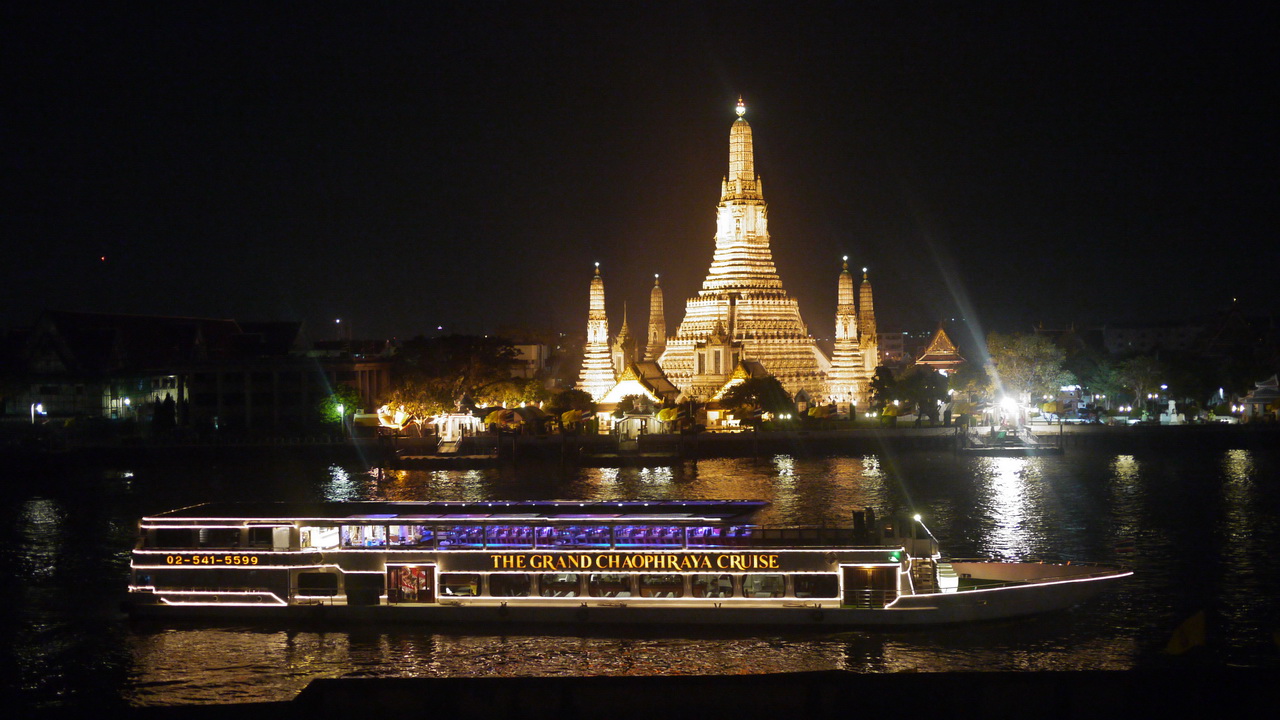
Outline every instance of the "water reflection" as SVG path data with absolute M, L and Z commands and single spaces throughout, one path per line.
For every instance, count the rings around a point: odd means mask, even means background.
M 346 501 L 360 499 L 357 485 L 354 481 L 352 474 L 344 467 L 335 464 L 328 467 L 329 481 L 324 489 L 323 498 L 327 501 Z
M 859 672 L 925 672 L 1120 669 L 1131 667 L 1137 649 L 1130 639 L 1103 636 L 1081 637 L 1063 634 L 1060 626 L 1033 620 L 971 628 L 948 628 L 924 635 L 857 631 L 838 633 L 699 633 L 684 637 L 632 631 L 577 636 L 549 634 L 448 634 L 399 629 L 324 633 L 235 630 L 163 630 L 136 635 L 133 640 L 136 678 L 128 698 L 134 705 L 218 704 L 291 698 L 313 679 L 333 677 L 514 677 L 669 675 L 725 675 L 841 669 Z
M 1267 574 L 1267 559 L 1273 555 L 1277 533 L 1261 504 L 1257 465 L 1252 451 L 1239 449 L 1226 452 L 1222 462 L 1222 498 L 1221 521 L 1223 554 L 1217 580 L 1222 585 L 1221 602 L 1214 609 L 1222 614 L 1229 644 L 1241 650 L 1255 649 L 1266 644 L 1265 629 L 1271 629 L 1273 642 L 1280 645 L 1280 620 L 1258 614 L 1264 608 L 1255 600 L 1259 595 L 1276 591 L 1276 576 Z M 1253 630 L 1261 625 L 1263 632 Z
M 46 498 L 33 498 L 24 503 L 19 518 L 18 575 L 35 581 L 46 580 L 53 577 L 58 571 L 59 550 L 64 529 L 61 507 L 57 501 Z
M 1034 471 L 1033 458 L 1021 457 L 992 457 L 979 459 L 977 470 L 979 479 L 988 495 L 984 517 L 987 521 L 986 533 L 979 539 L 982 556 L 988 554 L 1000 557 L 1015 558 L 1027 555 L 1031 544 L 1031 537 L 1029 533 L 1031 507 L 1028 485 L 1036 480 L 1039 474 Z

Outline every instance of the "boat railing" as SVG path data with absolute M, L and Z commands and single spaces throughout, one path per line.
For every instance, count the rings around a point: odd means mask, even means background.
M 1017 581 L 1009 581 L 991 580 L 975 582 L 971 577 L 965 578 L 966 582 L 962 589 L 967 590 L 986 589 L 1058 582 L 1065 580 L 1077 580 L 1111 576 L 1118 573 L 1130 572 L 1128 568 L 1119 565 L 1092 561 L 1071 561 L 1063 563 L 1032 560 L 1024 560 L 1020 562 L 1032 564 L 1065 565 L 1075 567 L 1098 568 L 1094 571 L 1083 573 L 1070 573 L 1040 577 Z M 992 561 L 987 558 L 953 558 L 943 561 L 949 564 L 960 563 L 969 563 L 988 564 Z
M 312 606 L 329 606 L 335 604 L 335 596 L 326 596 L 300 595 L 295 593 L 290 595 L 289 602 L 290 605 Z
M 895 590 L 861 589 L 846 589 L 843 598 L 842 604 L 847 607 L 866 609 L 878 609 L 883 608 L 897 598 L 898 594 Z
M 193 586 L 177 587 L 165 586 L 152 588 L 151 592 L 157 595 L 173 594 L 178 595 L 193 595 L 208 596 L 219 602 L 226 597 L 242 598 L 249 602 L 259 602 L 268 597 L 280 599 L 275 590 L 267 587 L 259 587 L 229 586 L 225 587 Z

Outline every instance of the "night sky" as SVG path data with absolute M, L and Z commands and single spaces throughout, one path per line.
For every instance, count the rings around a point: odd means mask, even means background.
M 768 4 L 746 3 L 180 3 L 25 3 L 0 21 L 4 90 L 3 327 L 26 325 L 44 308 L 305 322 L 313 340 L 336 336 L 336 317 L 362 338 L 521 327 L 583 333 L 593 262 L 601 262 L 614 332 L 627 302 L 633 331 L 644 328 L 653 273 L 661 273 L 672 334 L 712 260 L 715 212 L 737 97 L 747 102 L 777 267 L 815 337 L 831 337 L 840 257 L 871 269 L 881 330 L 928 330 L 941 319 L 964 315 L 986 330 L 1174 319 L 1225 309 L 1235 297 L 1253 315 L 1277 311 L 1277 9 L 1266 3 L 1107 2 Z

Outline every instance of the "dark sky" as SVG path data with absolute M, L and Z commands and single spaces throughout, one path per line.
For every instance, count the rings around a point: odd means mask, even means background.
M 25 4 L 0 22 L 3 69 L 3 324 L 20 326 L 45 308 L 305 321 L 313 337 L 331 336 L 339 316 L 359 337 L 410 336 L 437 328 L 479 333 L 510 325 L 582 331 L 593 263 L 601 262 L 615 331 L 626 300 L 635 329 L 646 321 L 652 275 L 661 272 L 672 332 L 710 264 L 720 180 L 727 170 L 729 129 L 739 93 L 748 104 L 778 270 L 815 336 L 830 336 L 841 255 L 871 270 L 882 329 L 925 329 L 960 313 L 992 330 L 1169 318 L 1223 309 L 1236 297 L 1250 313 L 1277 310 L 1277 11 L 1266 3 L 920 3 L 855 3 L 279 3 Z

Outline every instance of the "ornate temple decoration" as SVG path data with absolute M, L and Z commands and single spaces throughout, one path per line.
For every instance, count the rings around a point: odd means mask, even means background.
M 827 395 L 830 400 L 839 403 L 854 403 L 865 406 L 868 398 L 870 376 L 866 372 L 860 340 L 859 319 L 855 302 L 853 278 L 849 271 L 846 257 L 838 281 L 837 305 L 835 329 L 835 340 L 828 379 Z
M 604 405 L 613 405 L 619 403 L 628 396 L 643 397 L 660 406 L 663 402 L 662 391 L 648 380 L 639 366 L 635 363 L 629 363 L 619 375 L 617 382 L 598 402 Z
M 650 314 L 647 340 L 644 357 L 646 361 L 658 361 L 666 347 L 666 329 L 662 290 L 659 283 L 659 276 L 655 274 L 655 282 L 650 294 Z
M 744 118 L 745 106 L 739 99 L 736 121 L 731 125 L 729 172 L 722 182 L 722 195 L 717 210 L 717 227 L 712 265 L 697 296 L 687 300 L 685 316 L 674 337 L 668 339 L 659 363 L 667 376 L 686 396 L 709 398 L 725 384 L 741 360 L 757 360 L 793 394 L 804 388 L 813 396 L 825 392 L 825 376 L 830 364 L 809 333 L 801 317 L 796 300 L 787 295 L 773 263 L 767 226 L 767 209 L 760 179 L 754 172 L 752 130 Z
M 928 346 L 916 360 L 916 364 L 926 366 L 947 373 L 954 371 L 964 364 L 965 360 L 959 353 L 956 347 L 947 334 L 942 324 L 940 323 Z
M 622 325 L 614 341 L 612 353 L 612 364 L 615 377 L 620 377 L 630 365 L 639 360 L 636 340 L 631 334 L 628 327 L 626 308 L 624 303 L 624 315 Z
M 863 280 L 859 292 L 858 317 L 858 333 L 862 352 L 863 368 L 865 375 L 868 380 L 874 376 L 876 368 L 880 363 L 879 353 L 878 334 L 874 308 L 872 286 L 868 278 L 867 268 L 863 267 Z
M 591 282 L 587 337 L 580 377 L 577 388 L 591 394 L 593 400 L 599 400 L 617 383 L 610 350 L 608 324 L 605 308 L 604 286 L 597 262 L 594 276 Z

